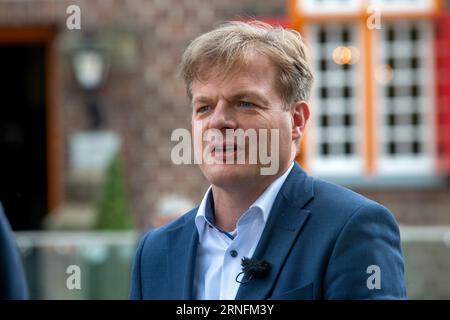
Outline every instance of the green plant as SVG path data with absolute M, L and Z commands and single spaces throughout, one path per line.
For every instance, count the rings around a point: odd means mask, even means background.
M 120 154 L 116 154 L 112 159 L 107 169 L 104 186 L 100 196 L 97 209 L 98 211 L 98 218 L 96 226 L 96 229 L 105 230 L 121 230 L 133 228 L 133 223 L 130 212 L 125 187 L 123 167 Z

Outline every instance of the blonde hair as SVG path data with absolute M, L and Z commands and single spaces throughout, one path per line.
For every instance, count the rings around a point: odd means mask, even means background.
M 300 33 L 294 30 L 275 27 L 260 21 L 243 22 L 233 21 L 221 25 L 215 29 L 198 37 L 192 41 L 183 54 L 181 65 L 181 73 L 185 81 L 188 97 L 192 99 L 191 87 L 194 80 L 198 80 L 203 70 L 215 70 L 216 74 L 224 77 L 229 76 L 231 72 L 239 70 L 239 67 L 248 62 L 255 53 L 267 56 L 276 67 L 278 72 L 278 77 L 275 81 L 280 96 L 287 110 L 296 101 L 307 101 L 310 95 L 313 79 L 312 73 L 307 62 L 306 49 Z

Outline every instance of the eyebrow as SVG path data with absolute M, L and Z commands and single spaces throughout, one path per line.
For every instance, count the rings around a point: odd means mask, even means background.
M 230 96 L 229 100 L 233 101 L 245 99 L 249 99 L 256 100 L 260 102 L 265 105 L 269 104 L 268 100 L 263 97 L 257 93 L 249 91 L 240 91 Z M 206 97 L 208 96 L 199 96 L 194 98 L 193 103 L 203 102 L 204 103 L 208 103 L 213 99 Z
M 199 97 L 195 97 L 193 100 L 193 103 L 202 102 L 210 102 L 211 100 L 211 99 L 205 96 L 197 96 Z
M 249 91 L 241 91 L 232 95 L 231 98 L 232 100 L 236 100 L 249 99 L 256 100 L 267 106 L 268 104 L 269 106 L 269 102 L 267 99 L 255 92 Z

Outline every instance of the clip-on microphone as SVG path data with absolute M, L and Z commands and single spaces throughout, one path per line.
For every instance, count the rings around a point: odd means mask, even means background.
M 239 273 L 236 277 L 236 282 L 241 283 L 239 284 L 244 284 L 250 281 L 253 277 L 257 278 L 261 278 L 265 277 L 270 270 L 271 266 L 267 261 L 244 257 L 241 262 L 242 269 L 243 271 Z M 242 280 L 237 279 L 243 274 Z M 247 279 L 243 280 L 247 274 L 248 275 Z

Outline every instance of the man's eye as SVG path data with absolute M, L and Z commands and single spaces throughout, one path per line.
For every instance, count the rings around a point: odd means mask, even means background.
M 241 101 L 238 103 L 239 107 L 246 108 L 252 108 L 256 107 L 256 105 L 250 102 L 242 101 Z
M 211 106 L 207 105 L 209 106 L 204 106 L 200 107 L 195 111 L 198 113 L 203 113 L 209 111 L 211 108 Z

